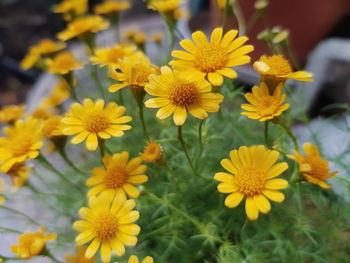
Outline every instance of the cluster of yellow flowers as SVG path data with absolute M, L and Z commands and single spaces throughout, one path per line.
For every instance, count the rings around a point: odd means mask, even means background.
M 80 101 L 75 90 L 76 82 L 73 71 L 84 68 L 84 63 L 76 60 L 72 52 L 62 50 L 67 46 L 65 42 L 43 40 L 31 48 L 21 64 L 23 69 L 35 67 L 56 75 L 60 79 L 50 94 L 44 98 L 34 112 L 26 113 L 24 105 L 6 107 L 0 111 L 0 122 L 9 124 L 3 129 L 4 137 L 0 137 L 0 171 L 10 176 L 14 186 L 19 187 L 25 183 L 31 169 L 27 163 L 36 158 L 43 159 L 42 147 L 44 139 L 48 139 L 60 152 L 64 147 L 68 136 L 72 136 L 71 145 L 85 142 L 87 150 L 94 151 L 100 148 L 101 166 L 92 169 L 92 176 L 86 180 L 88 205 L 79 209 L 81 220 L 75 221 L 73 227 L 80 234 L 76 237 L 77 253 L 65 255 L 66 263 L 93 262 L 98 249 L 103 263 L 111 262 L 112 252 L 120 257 L 126 253 L 125 247 L 136 245 L 141 228 L 135 223 L 140 216 L 134 198 L 138 198 L 142 189 L 140 185 L 146 183 L 150 178 L 145 174 L 147 167 L 143 162 L 162 164 L 167 163 L 160 144 L 150 139 L 143 117 L 143 108 L 157 108 L 156 117 L 161 120 L 172 116 L 174 124 L 178 127 L 179 139 L 189 164 L 193 168 L 181 132 L 189 114 L 200 120 L 206 119 L 209 113 L 218 112 L 224 100 L 224 96 L 220 92 L 225 79 L 235 79 L 238 75 L 234 67 L 251 63 L 249 53 L 254 50 L 254 46 L 246 44 L 249 38 L 239 35 L 237 30 L 224 31 L 222 27 L 215 28 L 209 38 L 201 31 L 194 32 L 191 39 L 184 39 L 178 43 L 183 49 L 170 52 L 174 59 L 160 68 L 152 63 L 138 44 L 144 42 L 144 37 L 138 32 L 126 36 L 135 43 L 118 43 L 109 47 L 95 47 L 95 33 L 108 28 L 115 22 L 120 12 L 131 7 L 129 1 L 105 1 L 94 8 L 94 14 L 88 14 L 87 0 L 65 0 L 54 8 L 54 12 L 63 14 L 68 23 L 67 28 L 56 35 L 60 41 L 76 38 L 85 43 L 89 51 L 89 60 L 94 65 L 108 69 L 109 78 L 115 82 L 104 89 L 114 93 L 128 87 L 135 99 L 139 108 L 141 122 L 148 143 L 138 157 L 131 158 L 127 151 L 106 154 L 105 142 L 112 137 L 120 137 L 131 128 L 132 116 L 125 115 L 127 108 L 113 101 L 85 98 Z M 237 207 L 245 197 L 245 214 L 251 220 L 256 220 L 260 213 L 268 213 L 271 209 L 270 201 L 281 202 L 286 198 L 280 190 L 287 188 L 291 180 L 276 178 L 288 169 L 288 163 L 280 161 L 281 153 L 268 145 L 242 146 L 229 152 L 230 158 L 221 160 L 221 165 L 227 172 L 216 172 L 214 179 L 220 182 L 217 187 L 218 191 L 228 195 L 223 203 L 229 208 Z M 281 115 L 291 106 L 285 103 L 286 95 L 283 90 L 287 80 L 312 81 L 312 74 L 304 71 L 294 71 L 286 58 L 281 53 L 270 56 L 263 56 L 252 65 L 260 76 L 261 82 L 244 96 L 250 104 L 241 104 L 242 115 L 259 122 L 282 124 Z M 300 172 L 307 181 L 325 188 L 331 187 L 324 181 L 338 173 L 329 171 L 329 163 L 320 156 L 317 147 L 309 143 L 303 145 L 306 156 L 299 153 L 296 142 L 294 155 L 286 155 L 298 163 Z M 25 233 L 19 237 L 19 243 L 10 248 L 21 259 L 27 259 L 40 254 L 45 255 L 45 242 L 56 239 L 56 234 L 46 234 L 43 226 L 37 233 Z M 181 0 L 153 0 L 148 3 L 149 8 L 160 12 L 168 22 L 179 20 Z M 60 105 L 70 97 L 75 100 L 64 115 L 59 114 Z M 130 256 L 128 263 L 139 263 L 137 256 Z M 145 257 L 141 263 L 153 263 L 152 257 Z M 154 36 L 154 42 L 159 42 L 164 35 L 160 34 Z M 0 180 L 0 192 L 4 183 Z M 5 201 L 0 195 L 0 203 Z

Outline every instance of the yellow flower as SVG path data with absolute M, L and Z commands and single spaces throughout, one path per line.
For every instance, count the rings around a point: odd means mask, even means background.
M 146 42 L 147 38 L 146 34 L 144 32 L 140 31 L 141 32 L 137 32 L 133 37 L 133 41 L 137 44 L 144 44 Z
M 23 105 L 14 105 L 6 106 L 0 110 L 0 123 L 10 123 L 17 120 L 21 118 L 25 115 L 25 105 L 21 104 Z
M 287 59 L 285 59 L 283 55 L 276 55 L 268 56 L 262 55 L 258 61 L 254 62 L 253 66 L 256 71 L 264 78 L 282 81 L 286 81 L 288 79 L 293 79 L 301 81 L 313 81 L 311 73 L 304 71 L 300 71 L 292 72 L 292 68 Z
M 217 112 L 219 109 L 219 104 L 223 102 L 224 97 L 220 94 L 211 92 L 211 86 L 205 79 L 200 76 L 187 74 L 183 72 L 172 71 L 169 67 L 161 67 L 161 75 L 151 75 L 149 84 L 145 85 L 145 90 L 147 93 L 157 97 L 149 99 L 145 102 L 145 106 L 149 108 L 160 108 L 155 116 L 162 120 L 174 113 L 173 118 L 174 122 L 178 127 L 184 124 L 186 120 L 188 111 L 193 116 L 200 119 L 204 119 L 208 116 L 208 112 Z
M 45 123 L 43 128 L 43 132 L 46 137 L 50 139 L 56 137 L 63 136 L 62 128 L 64 127 L 62 122 L 63 117 L 58 115 L 53 115 L 49 117 Z
M 26 167 L 24 163 L 18 163 L 11 167 L 11 168 L 6 174 L 10 177 L 11 181 L 12 184 L 15 189 L 17 189 L 23 186 L 23 185 L 27 180 L 30 173 L 32 171 L 32 167 L 27 166 Z
M 71 141 L 72 144 L 78 144 L 85 140 L 87 149 L 91 151 L 96 150 L 98 143 L 98 138 L 103 139 L 109 139 L 111 136 L 115 136 L 119 137 L 124 135 L 123 131 L 131 129 L 131 126 L 125 124 L 133 119 L 129 116 L 122 116 L 125 112 L 127 108 L 120 106 L 113 102 L 108 103 L 106 107 L 104 100 L 100 99 L 94 103 L 91 99 L 84 99 L 83 104 L 77 103 L 72 104 L 70 111 L 66 114 L 62 120 L 63 126 L 63 133 L 66 135 L 75 135 Z
M 216 0 L 217 7 L 220 9 L 224 9 L 226 6 L 227 0 Z
M 95 54 L 95 55 L 90 58 L 90 61 L 94 64 L 96 64 L 102 67 L 104 66 L 117 67 L 119 64 L 119 60 L 129 56 L 137 54 L 137 51 L 135 54 L 136 48 L 137 47 L 130 45 L 115 45 L 115 46 L 96 49 Z
M 138 33 L 138 32 L 142 32 L 138 29 L 134 28 L 130 29 L 128 29 L 128 30 L 124 32 L 123 37 L 124 38 L 130 41 L 132 41 L 134 37 L 134 35 Z
M 287 40 L 288 40 L 289 36 L 289 31 L 287 30 L 283 30 L 276 34 L 272 40 L 273 43 L 276 44 L 283 42 Z
M 178 8 L 183 2 L 183 0 L 151 0 L 148 6 L 151 9 L 160 12 L 167 12 L 172 11 Z
M 127 57 L 119 61 L 119 65 L 115 68 L 110 68 L 109 72 L 109 76 L 114 79 L 120 82 L 112 85 L 108 87 L 109 92 L 115 92 L 119 90 L 128 86 L 131 87 L 144 87 L 148 82 L 148 77 L 152 74 L 158 73 L 158 68 L 154 65 L 150 63 L 149 59 L 142 55 L 136 58 Z
M 5 173 L 9 171 L 14 164 L 18 163 L 22 163 L 26 160 L 36 158 L 39 154 L 39 150 L 43 144 L 41 140 L 42 138 L 41 121 L 34 119 L 30 118 L 25 121 L 21 120 L 17 120 L 13 126 L 9 126 L 4 128 L 4 134 L 8 137 L 0 137 L 0 171 Z
M 4 190 L 4 183 L 1 177 L 0 179 L 0 204 L 3 204 L 5 200 L 5 199 L 1 194 Z
M 172 18 L 175 20 L 185 19 L 189 17 L 189 13 L 187 11 L 180 8 L 175 8 L 177 9 L 173 10 L 172 14 Z
M 65 41 L 83 34 L 90 33 L 95 33 L 108 28 L 110 24 L 107 19 L 106 21 L 102 16 L 93 15 L 90 15 L 83 17 L 75 20 L 69 23 L 66 29 L 58 34 L 57 37 L 61 40 Z
M 55 240 L 57 238 L 57 234 L 56 233 L 46 234 L 45 231 L 45 227 L 41 226 L 38 232 L 32 233 L 25 233 L 19 236 L 19 241 L 18 245 L 12 245 L 11 247 L 11 251 L 16 254 L 17 254 L 20 259 L 29 259 L 40 254 L 44 248 L 47 241 L 51 240 Z
M 106 14 L 116 12 L 118 12 L 132 8 L 130 2 L 126 1 L 118 1 L 108 0 L 99 4 L 94 7 L 94 12 L 97 14 Z
M 324 159 L 320 156 L 317 146 L 315 146 L 310 143 L 303 143 L 303 149 L 306 155 L 303 155 L 299 152 L 295 150 L 293 155 L 288 155 L 288 157 L 298 162 L 300 171 L 303 175 L 306 180 L 310 183 L 318 185 L 323 188 L 332 188 L 324 181 L 336 175 L 339 171 L 329 172 L 329 163 Z
M 243 146 L 236 150 L 230 151 L 230 159 L 223 159 L 220 164 L 230 173 L 220 172 L 215 174 L 214 179 L 221 182 L 217 187 L 219 192 L 229 194 L 224 201 L 226 207 L 233 208 L 239 205 L 244 197 L 246 197 L 245 210 L 247 215 L 250 220 L 257 220 L 259 213 L 269 213 L 271 206 L 268 199 L 277 202 L 282 202 L 285 198 L 283 193 L 277 191 L 288 187 L 288 182 L 283 179 L 273 179 L 289 168 L 286 162 L 276 163 L 280 155 L 276 150 L 267 150 L 261 145 L 257 146 Z
M 75 60 L 73 53 L 69 51 L 65 51 L 56 55 L 53 59 L 50 58 L 46 59 L 46 61 L 47 71 L 53 74 L 58 74 L 63 75 L 68 73 L 74 70 L 83 68 L 83 64 Z
M 91 263 L 95 262 L 95 257 L 90 258 L 90 259 L 85 257 L 86 249 L 85 247 L 79 246 L 76 249 L 77 254 L 68 254 L 64 255 L 65 261 L 67 263 Z
M 61 13 L 66 14 L 73 13 L 76 15 L 80 15 L 85 14 L 88 8 L 88 0 L 63 0 L 61 3 L 53 7 L 53 12 L 56 13 Z
M 148 141 L 146 147 L 145 145 L 144 152 L 142 153 L 140 153 L 140 157 L 146 162 L 154 163 L 158 161 L 162 158 L 162 150 L 160 144 L 157 143 L 152 141 Z
M 142 184 L 148 181 L 148 177 L 144 173 L 147 169 L 147 165 L 141 165 L 142 159 L 139 157 L 133 159 L 129 161 L 129 152 L 123 152 L 115 154 L 103 156 L 103 161 L 104 167 L 96 167 L 92 170 L 93 176 L 86 181 L 87 186 L 95 186 L 88 191 L 88 196 L 92 196 L 104 193 L 110 195 L 112 200 L 113 197 L 120 198 L 126 198 L 126 194 L 131 197 L 135 198 L 139 196 L 140 192 L 133 184 Z
M 34 110 L 31 114 L 30 116 L 35 119 L 42 120 L 46 120 L 51 116 L 53 115 L 54 111 L 54 109 L 50 107 L 44 107 L 40 105 L 39 106 L 39 107 Z
M 235 38 L 239 31 L 235 30 L 231 30 L 223 35 L 223 28 L 215 28 L 211 34 L 210 43 L 202 31 L 197 31 L 192 34 L 193 41 L 186 39 L 181 41 L 180 44 L 186 51 L 176 50 L 172 52 L 172 56 L 179 59 L 169 62 L 174 68 L 176 70 L 188 71 L 192 75 L 196 74 L 207 78 L 212 85 L 219 86 L 223 83 L 223 76 L 225 76 L 232 79 L 237 77 L 237 72 L 230 67 L 242 65 L 250 62 L 250 57 L 246 55 L 254 49 L 252 45 L 242 45 L 249 39 L 244 36 Z
M 139 212 L 133 209 L 135 206 L 135 200 L 127 200 L 121 196 L 119 199 L 118 196 L 111 200 L 109 194 L 102 194 L 97 197 L 93 195 L 89 200 L 89 207 L 82 207 L 79 212 L 83 220 L 76 221 L 73 226 L 76 231 L 81 232 L 75 239 L 77 245 L 82 245 L 92 240 L 87 249 L 85 255 L 88 258 L 92 258 L 100 247 L 101 262 L 106 263 L 110 262 L 111 256 L 111 250 L 119 257 L 125 255 L 125 246 L 135 246 L 137 242 L 137 236 L 140 232 L 140 228 L 137 224 L 133 224 L 139 217 Z
M 40 59 L 42 57 L 39 54 L 35 53 L 34 53 L 30 50 L 26 56 L 21 60 L 20 64 L 20 68 L 23 70 L 27 70 L 35 66 Z
M 52 92 L 41 102 L 40 106 L 43 108 L 49 108 L 57 106 L 61 104 L 65 101 L 70 97 L 70 89 L 65 80 L 60 80 L 55 86 Z
M 159 32 L 152 35 L 152 41 L 156 43 L 160 43 L 164 38 L 164 34 L 161 32 Z
M 241 116 L 242 115 L 246 116 L 251 119 L 257 119 L 262 122 L 265 121 L 270 120 L 282 114 L 282 112 L 289 108 L 289 104 L 283 104 L 284 100 L 285 102 L 286 95 L 281 93 L 283 86 L 282 82 L 278 86 L 274 91 L 272 96 L 269 94 L 269 90 L 265 83 L 261 82 L 260 86 L 254 86 L 252 89 L 252 93 L 246 93 L 245 98 L 252 104 L 242 104 L 241 108 L 249 112 L 241 112 Z
M 128 260 L 128 263 L 139 263 L 139 260 L 137 256 L 133 255 L 131 255 Z M 154 263 L 154 261 L 152 257 L 148 256 L 144 258 L 141 263 Z

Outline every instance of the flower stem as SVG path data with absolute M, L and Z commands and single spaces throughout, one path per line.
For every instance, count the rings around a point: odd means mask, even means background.
M 44 255 L 48 257 L 54 261 L 54 262 L 58 263 L 62 263 L 63 262 L 59 260 L 54 256 L 52 254 L 46 247 L 42 253 Z
M 58 170 L 42 155 L 41 154 L 38 158 L 39 161 L 46 167 L 50 170 L 58 175 L 61 179 L 74 187 L 82 193 L 84 194 L 85 193 L 84 189 L 74 183 L 67 178 Z
M 138 103 L 139 109 L 139 116 L 142 126 L 143 131 L 145 136 L 148 141 L 150 140 L 147 130 L 146 124 L 144 118 L 144 109 L 142 104 L 140 103 Z
M 105 101 L 106 99 L 104 92 L 103 84 L 101 82 L 98 71 L 98 67 L 96 66 L 95 68 L 94 66 L 91 72 L 92 76 L 94 79 L 97 87 L 100 93 L 101 96 Z
M 3 209 L 11 212 L 15 214 L 17 214 L 25 218 L 31 223 L 38 226 L 41 226 L 41 224 L 27 215 L 23 213 L 12 208 L 0 205 L 0 209 Z
M 65 150 L 63 147 L 59 147 L 61 148 L 58 148 L 58 152 L 62 158 L 72 169 L 81 174 L 87 175 L 88 173 L 83 171 L 76 167 L 72 161 L 68 158 Z
M 62 75 L 63 78 L 69 87 L 70 89 L 71 96 L 75 101 L 79 102 L 79 100 L 76 93 L 74 85 L 74 77 L 72 72 L 67 73 L 69 74 Z
M 278 124 L 280 124 L 283 128 L 287 134 L 291 139 L 293 142 L 295 150 L 299 151 L 299 147 L 298 145 L 297 138 L 295 136 L 287 126 L 282 122 L 278 122 Z
M 264 137 L 265 143 L 268 149 L 269 148 L 270 150 L 271 146 L 271 145 L 269 141 L 268 133 L 269 121 L 265 121 L 264 124 Z
M 100 152 L 101 163 L 103 164 L 103 158 L 105 155 L 105 140 L 101 139 L 98 139 L 98 143 Z
M 199 144 L 199 158 L 201 155 L 203 150 L 203 146 L 202 131 L 202 127 L 205 121 L 205 119 L 204 119 L 200 121 L 198 132 Z

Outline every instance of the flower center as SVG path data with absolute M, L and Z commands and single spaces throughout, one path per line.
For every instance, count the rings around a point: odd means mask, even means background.
M 258 194 L 260 194 L 264 188 L 265 182 L 265 177 L 266 173 L 263 171 L 254 167 L 244 167 L 240 170 L 239 170 L 235 178 L 236 178 L 236 184 L 238 187 L 240 192 L 246 195 L 247 196 L 252 196 Z
M 98 114 L 94 114 L 96 115 L 92 115 L 88 116 L 87 121 L 85 126 L 86 130 L 92 133 L 97 133 L 106 130 L 110 125 L 107 118 L 105 116 Z
M 311 167 L 312 168 L 310 172 L 305 172 L 306 174 L 310 174 L 310 175 L 319 179 L 321 179 L 328 174 L 329 169 L 328 162 L 325 160 L 317 156 L 307 156 L 305 163 L 309 164 Z
M 292 73 L 292 69 L 289 63 L 283 56 L 279 55 L 273 55 L 273 56 L 265 58 L 262 62 L 266 63 L 269 67 L 277 71 L 277 74 L 279 74 L 283 75 Z
M 109 240 L 115 237 L 118 231 L 118 221 L 116 217 L 109 212 L 105 211 L 102 211 L 96 218 L 94 224 L 94 228 L 96 236 L 96 237 L 102 241 L 105 240 Z
M 173 104 L 175 105 L 184 106 L 192 104 L 196 102 L 199 98 L 199 93 L 197 88 L 194 84 L 190 83 L 184 83 L 182 84 L 175 84 L 173 89 L 170 95 L 170 99 Z
M 277 110 L 279 105 L 278 104 L 274 97 L 270 96 L 266 96 L 261 98 L 260 103 L 258 106 L 258 110 L 257 110 L 261 116 L 270 116 L 274 114 Z
M 107 54 L 107 60 L 110 62 L 119 62 L 117 61 L 125 56 L 125 55 L 124 51 L 118 48 L 112 48 L 114 49 L 110 49 Z
M 228 55 L 224 50 L 217 46 L 214 46 L 209 44 L 208 46 L 199 48 L 195 55 L 194 66 L 203 72 L 214 72 L 225 67 L 228 61 Z
M 105 176 L 105 184 L 108 189 L 116 189 L 121 187 L 126 183 L 128 178 L 128 174 L 125 170 L 125 169 L 118 167 L 112 167 L 108 169 Z

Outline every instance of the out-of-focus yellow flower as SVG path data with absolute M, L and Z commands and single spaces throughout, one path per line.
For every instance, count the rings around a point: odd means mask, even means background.
M 0 123 L 11 123 L 21 118 L 25 115 L 25 105 L 9 105 L 11 106 L 6 106 L 1 109 L 0 112 Z
M 51 116 L 54 114 L 54 109 L 50 107 L 44 107 L 40 105 L 40 106 L 35 109 L 31 114 L 30 116 L 35 119 L 42 120 L 46 120 Z
M 144 149 L 143 153 L 140 153 L 140 157 L 141 157 L 143 161 L 152 163 L 156 163 L 156 162 L 161 160 L 162 156 L 162 152 L 161 145 L 157 143 L 152 141 L 148 141 L 147 144 Z
M 85 140 L 86 140 L 86 146 L 88 150 L 93 151 L 97 149 L 98 143 L 98 138 L 103 139 L 108 139 L 114 136 L 119 137 L 124 135 L 123 131 L 131 129 L 131 125 L 125 125 L 133 119 L 129 116 L 122 116 L 125 112 L 127 108 L 120 106 L 113 102 L 108 103 L 106 106 L 104 100 L 100 99 L 94 103 L 91 99 L 84 99 L 83 104 L 77 103 L 72 104 L 68 114 L 67 112 L 62 120 L 63 126 L 63 133 L 66 135 L 75 135 L 71 141 L 72 144 L 78 144 Z
M 131 255 L 128 260 L 128 263 L 139 263 L 139 260 L 137 256 L 133 255 Z M 144 258 L 141 262 L 142 263 L 154 263 L 154 261 L 152 257 L 148 256 Z M 116 263 L 118 263 L 117 261 Z
M 91 33 L 95 33 L 108 28 L 110 24 L 107 20 L 100 16 L 96 15 L 89 15 L 84 17 L 76 19 L 68 24 L 66 29 L 58 34 L 57 37 L 61 40 L 65 41 L 84 34 Z
M 221 162 L 222 167 L 230 173 L 220 172 L 215 174 L 214 179 L 221 182 L 217 187 L 219 192 L 229 194 L 224 201 L 225 205 L 229 208 L 234 208 L 240 204 L 244 197 L 246 197 L 245 210 L 247 215 L 250 220 L 257 220 L 259 213 L 269 213 L 271 206 L 268 199 L 277 202 L 282 202 L 285 197 L 279 190 L 288 187 L 288 181 L 281 179 L 274 179 L 289 168 L 287 162 L 282 162 L 276 163 L 280 155 L 276 150 L 268 150 L 262 145 L 257 146 L 243 146 L 236 150 L 230 151 L 230 159 L 223 159 Z
M 64 255 L 65 261 L 67 263 L 91 263 L 95 262 L 95 257 L 90 258 L 90 259 L 85 257 L 86 249 L 86 247 L 78 246 L 76 250 L 76 254 L 68 254 Z
M 46 234 L 45 231 L 45 227 L 42 226 L 39 230 L 38 232 L 30 233 L 25 233 L 19 236 L 19 241 L 18 245 L 12 245 L 11 247 L 11 251 L 16 254 L 17 254 L 20 259 L 29 259 L 40 254 L 43 250 L 45 246 L 47 241 L 54 240 L 58 237 L 56 233 Z
M 146 34 L 144 32 L 140 31 L 136 33 L 133 37 L 133 41 L 137 44 L 144 44 L 146 42 L 147 38 Z
M 88 8 L 88 0 L 63 0 L 61 3 L 53 7 L 53 12 L 56 13 L 62 13 L 70 17 L 68 18 L 74 17 L 74 15 L 79 15 L 85 14 Z M 72 17 L 71 14 L 73 14 L 73 15 Z
M 217 7 L 220 9 L 224 9 L 226 6 L 227 0 L 216 0 Z
M 110 195 L 104 193 L 97 197 L 93 196 L 89 198 L 89 207 L 82 207 L 79 212 L 79 213 L 83 220 L 76 221 L 73 225 L 73 227 L 76 231 L 81 232 L 75 239 L 77 245 L 82 245 L 92 240 L 87 249 L 85 255 L 88 258 L 92 258 L 100 248 L 101 261 L 104 263 L 110 263 L 111 255 L 112 250 L 119 257 L 125 255 L 125 246 L 135 246 L 138 240 L 136 236 L 138 235 L 141 229 L 138 225 L 133 223 L 139 218 L 139 212 L 133 209 L 136 205 L 134 200 L 127 200 L 123 197 L 116 196 L 114 199 L 110 199 Z
M 164 34 L 162 32 L 158 32 L 154 34 L 153 34 L 151 38 L 153 42 L 158 43 L 160 43 L 164 38 Z
M 47 58 L 45 62 L 47 66 L 47 71 L 53 74 L 57 74 L 64 75 L 74 70 L 83 68 L 83 64 L 77 61 L 74 57 L 73 53 L 69 51 L 65 51 L 58 54 L 53 58 Z
M 23 59 L 20 64 L 20 66 L 23 70 L 27 70 L 31 68 L 40 60 L 42 55 L 45 55 L 56 52 L 65 48 L 66 44 L 63 42 L 55 42 L 49 39 L 43 39 L 37 44 L 30 47 L 28 52 L 26 56 Z
M 145 102 L 145 106 L 149 108 L 160 108 L 155 116 L 160 119 L 164 119 L 173 114 L 174 123 L 178 126 L 183 125 L 186 120 L 188 111 L 193 116 L 200 119 L 204 119 L 208 117 L 208 112 L 217 112 L 219 109 L 219 104 L 223 102 L 224 97 L 220 94 L 211 92 L 211 85 L 201 76 L 188 74 L 181 72 L 172 71 L 169 67 L 161 67 L 161 75 L 150 75 L 149 82 L 144 88 L 147 93 L 157 97 L 149 99 Z
M 172 13 L 172 18 L 175 20 L 185 19 L 189 17 L 189 13 L 187 11 L 180 8 L 176 8 Z
M 221 86 L 223 82 L 223 76 L 233 79 L 237 77 L 237 72 L 230 67 L 242 65 L 250 62 L 250 57 L 246 55 L 254 49 L 252 45 L 242 45 L 249 39 L 244 36 L 235 38 L 238 33 L 238 30 L 231 30 L 223 35 L 223 28 L 215 28 L 211 34 L 210 43 L 202 31 L 197 31 L 192 34 L 193 41 L 186 39 L 181 41 L 180 44 L 186 51 L 176 50 L 172 52 L 172 56 L 178 59 L 170 62 L 170 64 L 176 70 L 188 72 L 186 74 L 203 77 L 207 78 L 210 83 L 215 86 Z
M 174 10 L 178 8 L 183 2 L 183 0 L 153 0 L 149 1 L 148 7 L 153 10 L 160 12 L 169 12 Z
M 50 139 L 54 137 L 64 136 L 63 131 L 62 133 L 63 125 L 61 121 L 63 117 L 58 115 L 53 115 L 49 117 L 45 123 L 43 128 L 43 132 L 46 137 Z
M 127 39 L 125 40 L 133 41 L 134 35 L 138 33 L 139 31 L 140 33 L 140 30 L 135 28 L 130 29 L 126 30 L 123 34 L 123 38 Z
M 27 180 L 29 175 L 32 170 L 32 167 L 27 166 L 23 163 L 19 163 L 17 164 L 16 164 L 6 173 L 10 178 L 12 185 L 15 189 L 17 189 L 23 186 L 23 185 Z
M 292 79 L 300 81 L 313 81 L 312 76 L 314 74 L 304 71 L 299 71 L 293 72 L 292 68 L 290 64 L 287 59 L 285 59 L 283 55 L 279 54 L 279 55 L 266 56 L 264 55 L 260 57 L 260 59 L 253 64 L 254 69 L 261 75 L 264 80 L 267 79 L 277 80 L 283 82 L 288 79 Z
M 148 58 L 144 56 L 140 56 L 139 58 L 133 58 L 127 57 L 119 61 L 119 65 L 115 68 L 110 68 L 109 72 L 109 76 L 114 79 L 120 82 L 112 85 L 108 87 L 109 92 L 115 92 L 119 90 L 128 86 L 132 88 L 137 87 L 144 87 L 148 82 L 148 77 L 152 74 L 158 73 L 158 69 L 155 65 L 151 64 Z
M 16 164 L 25 162 L 28 159 L 32 159 L 38 157 L 39 151 L 43 144 L 41 140 L 43 135 L 42 134 L 42 122 L 35 119 L 30 118 L 24 121 L 22 120 L 17 120 L 13 126 L 9 126 L 5 127 L 3 131 L 6 137 L 0 137 L 0 171 L 6 173 Z
M 265 83 L 261 82 L 260 86 L 254 86 L 252 89 L 252 93 L 246 93 L 245 98 L 252 104 L 242 104 L 241 108 L 249 112 L 241 112 L 241 116 L 242 115 L 246 116 L 251 119 L 256 119 L 263 122 L 264 121 L 270 120 L 280 115 L 289 108 L 289 104 L 283 104 L 286 98 L 286 95 L 281 93 L 282 91 L 283 85 L 281 82 L 278 86 L 274 91 L 272 95 L 270 95 L 269 90 Z
M 45 98 L 43 100 L 40 105 L 40 106 L 44 108 L 48 108 L 57 106 L 61 104 L 65 101 L 70 97 L 70 89 L 65 80 L 60 80 L 55 86 L 51 93 Z
M 137 54 L 136 49 L 136 47 L 132 45 L 115 45 L 115 46 L 96 49 L 95 54 L 95 55 L 90 58 L 90 61 L 94 64 L 96 64 L 102 67 L 105 66 L 113 67 L 117 67 L 119 64 L 119 60 L 132 55 L 133 54 Z
M 131 8 L 131 5 L 129 1 L 122 1 L 108 0 L 99 4 L 94 7 L 94 12 L 97 14 L 103 14 L 116 13 L 121 11 L 126 10 Z
M 276 44 L 283 42 L 287 40 L 288 40 L 289 36 L 289 31 L 287 30 L 282 30 L 274 36 L 272 40 L 273 43 Z
M 298 162 L 300 171 L 303 175 L 306 180 L 310 183 L 318 185 L 323 188 L 332 188 L 324 181 L 336 175 L 339 171 L 329 172 L 329 165 L 328 161 L 322 158 L 319 153 L 318 148 L 310 143 L 303 143 L 303 149 L 306 155 L 302 155 L 299 151 L 294 150 L 294 155 L 288 155 L 289 158 L 294 160 Z
M 4 183 L 2 178 L 0 178 L 0 204 L 3 204 L 5 200 L 4 196 L 1 195 L 1 194 L 4 190 Z
M 257 0 L 254 5 L 255 9 L 260 10 L 262 10 L 266 8 L 268 4 L 268 0 Z
M 115 197 L 118 199 L 121 198 L 126 198 L 126 195 L 135 198 L 139 196 L 140 192 L 133 184 L 142 184 L 148 181 L 148 177 L 143 173 L 147 170 L 147 166 L 141 164 L 142 160 L 140 157 L 133 158 L 129 161 L 129 152 L 124 152 L 115 154 L 103 156 L 103 161 L 104 167 L 97 167 L 92 170 L 93 176 L 86 181 L 87 186 L 95 186 L 88 191 L 88 197 L 105 193 L 111 196 L 111 199 Z

